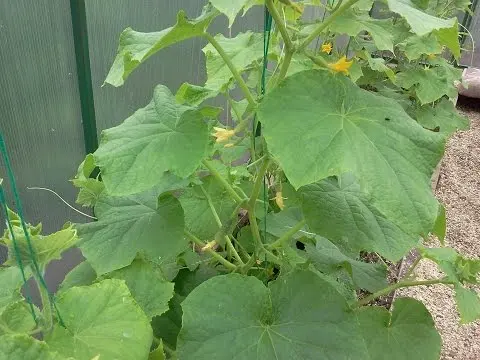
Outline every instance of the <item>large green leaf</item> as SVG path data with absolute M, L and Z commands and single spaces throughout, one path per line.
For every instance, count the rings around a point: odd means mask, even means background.
M 267 289 L 259 279 L 234 274 L 214 277 L 196 288 L 182 303 L 183 313 L 183 326 L 179 336 L 177 347 L 180 358 L 185 360 L 222 359 L 234 358 L 240 360 L 267 359 L 307 359 L 326 358 L 345 359 L 358 351 L 361 352 L 362 344 L 360 337 L 356 332 L 356 326 L 353 313 L 346 312 L 347 305 L 346 301 L 329 282 L 313 272 L 296 272 L 273 283 Z M 359 353 L 358 359 L 362 358 Z
M 206 198 L 199 185 L 188 189 L 185 193 L 181 195 L 179 199 L 185 213 L 185 224 L 187 229 L 201 239 L 205 241 L 212 241 L 220 229 L 214 218 L 212 211 Z M 235 203 L 221 185 L 212 176 L 202 179 L 204 189 L 210 196 L 214 207 L 222 223 L 226 222 L 230 217 L 235 207 Z
M 174 174 L 184 178 L 192 174 L 206 155 L 210 139 L 208 127 L 200 111 L 188 106 L 180 105 L 176 102 L 175 98 L 165 86 L 158 85 L 155 89 L 152 101 L 145 107 L 138 110 L 120 125 L 103 131 L 100 147 L 94 154 L 96 163 L 101 169 L 102 179 L 109 193 L 115 195 L 128 195 L 149 189 L 158 184 L 164 188 L 173 187 L 179 180 Z
M 202 36 L 210 24 L 214 17 L 218 15 L 218 11 L 214 10 L 210 5 L 205 6 L 201 15 L 195 19 L 188 19 L 183 9 L 177 15 L 177 21 L 175 25 L 161 31 L 148 33 L 138 32 L 130 28 L 125 29 L 120 36 L 118 52 L 114 62 L 106 78 L 105 82 L 115 86 L 121 86 L 133 70 L 151 56 L 160 50 L 174 44 L 190 38 Z
M 98 221 L 90 223 L 77 225 L 80 240 L 79 245 L 83 253 L 98 275 L 107 273 L 129 265 L 140 251 L 153 258 L 174 256 L 182 252 L 188 243 L 183 236 L 184 224 L 183 211 L 178 200 L 171 195 L 165 195 L 158 197 L 158 192 L 153 191 L 143 193 L 127 197 L 112 197 L 103 193 L 95 207 L 95 211 Z
M 387 0 L 390 10 L 404 17 L 410 26 L 412 31 L 418 35 L 425 35 L 435 30 L 455 27 L 457 22 L 455 18 L 447 19 L 442 19 L 428 14 L 417 8 L 411 0 Z
M 120 279 L 125 281 L 132 295 L 135 300 L 145 313 L 149 317 L 159 316 L 169 309 L 168 303 L 174 293 L 174 284 L 165 280 L 159 270 L 155 268 L 152 264 L 144 260 L 137 259 L 130 265 L 124 268 L 115 271 L 107 276 L 111 278 Z
M 329 178 L 313 184 L 304 186 L 300 190 L 302 197 L 302 207 L 308 224 L 312 231 L 337 243 L 347 243 L 352 249 L 376 252 L 393 261 L 398 261 L 406 252 L 417 244 L 419 240 L 419 233 L 411 233 L 408 228 L 398 221 L 400 214 L 389 218 L 373 204 L 370 197 L 362 191 L 360 186 L 354 177 L 350 174 L 345 174 L 338 178 Z M 409 218 L 415 219 L 416 214 L 410 214 Z
M 31 310 L 29 306 L 26 302 L 22 300 L 10 304 L 4 308 L 3 312 L 0 310 L 0 335 L 7 333 L 27 333 L 33 329 L 36 325 L 32 315 Z
M 222 359 L 257 360 L 324 359 L 383 360 L 386 353 L 395 360 L 413 359 L 411 352 L 415 351 L 423 355 L 417 359 L 432 360 L 437 358 L 441 343 L 430 316 L 423 305 L 413 300 L 399 301 L 390 321 L 387 309 L 374 307 L 353 311 L 348 308 L 347 302 L 332 281 L 317 273 L 309 271 L 295 271 L 270 283 L 267 289 L 259 279 L 234 274 L 214 277 L 196 288 L 183 302 L 183 326 L 178 339 L 177 350 L 180 358 L 185 360 Z M 412 345 L 407 351 L 403 348 L 410 340 Z M 377 338 L 382 339 L 375 344 Z
M 435 101 L 441 98 L 445 95 L 451 98 L 456 98 L 458 91 L 455 85 L 455 82 L 461 79 L 462 70 L 454 68 L 454 67 L 443 60 L 438 62 L 437 66 L 418 68 L 413 68 L 397 74 L 397 84 L 402 87 L 407 89 L 414 88 L 416 94 L 422 105 Z
M 440 355 L 442 340 L 435 327 L 434 321 L 425 306 L 419 301 L 407 298 L 399 298 L 393 304 L 393 312 L 390 314 L 385 308 L 373 306 L 361 308 L 358 313 L 359 330 L 364 339 L 364 344 L 369 354 L 368 360 L 383 360 L 387 358 L 393 360 L 438 360 Z
M 315 246 L 307 244 L 305 248 L 309 258 L 315 267 L 320 271 L 328 274 L 336 271 L 340 268 L 344 268 L 352 278 L 355 285 L 372 293 L 386 287 L 387 283 L 386 277 L 387 271 L 386 267 L 382 264 L 367 263 L 353 259 L 346 255 L 336 246 L 326 239 L 317 236 Z
M 16 301 L 21 300 L 20 289 L 23 283 L 22 276 L 20 270 L 16 267 L 0 267 L 0 314 L 6 306 Z
M 388 50 L 393 52 L 393 37 L 392 33 L 393 29 L 393 25 L 391 20 L 381 20 L 372 18 L 366 14 L 357 14 L 354 10 L 349 10 L 337 17 L 329 27 L 329 30 L 340 33 L 344 33 L 350 36 L 355 36 L 363 31 L 367 31 L 371 36 L 378 50 Z
M 251 68 L 255 61 L 260 60 L 263 56 L 263 34 L 248 31 L 244 33 L 239 33 L 235 38 L 227 38 L 220 34 L 216 35 L 215 38 L 220 45 L 231 60 L 236 69 L 241 73 Z M 234 77 L 222 58 L 211 44 L 207 44 L 203 49 L 206 56 L 206 65 L 208 78 L 205 85 L 206 88 L 216 91 L 223 89 Z M 275 47 L 271 46 L 272 50 Z
M 434 130 L 439 126 L 439 131 L 447 136 L 458 130 L 467 130 L 469 127 L 469 121 L 467 117 L 459 114 L 452 102 L 447 99 L 441 99 L 435 106 L 427 105 L 418 108 L 416 115 L 417 121 L 426 128 Z
M 66 356 L 71 356 L 78 360 L 90 360 L 99 354 L 101 360 L 116 360 L 147 359 L 152 341 L 152 331 L 148 319 L 134 300 L 124 282 L 120 280 L 105 280 L 99 283 L 86 287 L 75 287 L 68 290 L 59 296 L 56 303 L 60 314 L 64 314 L 63 319 L 66 328 L 56 325 L 52 334 L 48 335 L 46 340 L 50 347 Z
M 52 352 L 49 348 L 46 343 L 38 341 L 27 335 L 20 334 L 16 335 L 6 335 L 0 336 L 0 358 L 6 360 L 75 360 L 73 359 L 64 357 L 55 352 Z
M 314 70 L 299 73 L 285 79 L 281 85 L 266 96 L 259 107 L 258 115 L 269 150 L 282 167 L 291 184 L 296 188 L 333 176 L 337 176 L 350 171 L 356 178 L 369 203 L 388 219 L 393 219 L 402 230 L 411 234 L 427 234 L 431 229 L 436 218 L 438 204 L 431 191 L 430 178 L 443 152 L 444 140 L 439 134 L 423 129 L 416 121 L 409 117 L 397 102 L 360 89 L 347 78 L 327 72 Z

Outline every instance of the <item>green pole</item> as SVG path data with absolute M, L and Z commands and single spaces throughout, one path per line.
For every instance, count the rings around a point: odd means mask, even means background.
M 97 149 L 98 145 L 97 131 L 95 115 L 92 80 L 90 64 L 88 41 L 88 35 L 86 19 L 85 0 L 70 0 L 71 14 L 73 33 L 75 51 L 77 70 L 77 74 L 79 90 L 81 105 L 82 121 L 84 136 L 85 149 L 87 154 L 93 152 Z

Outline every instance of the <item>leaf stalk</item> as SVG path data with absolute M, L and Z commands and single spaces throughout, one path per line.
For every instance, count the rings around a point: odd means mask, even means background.
M 407 281 L 409 280 L 399 282 L 391 285 L 368 296 L 356 302 L 353 307 L 356 308 L 366 305 L 375 299 L 381 296 L 386 295 L 398 289 L 408 287 L 427 285 L 442 284 L 454 284 L 453 281 L 443 278 L 441 279 L 424 280 L 412 281 Z
M 252 107 L 256 107 L 257 103 L 245 82 L 241 75 L 238 71 L 228 55 L 214 37 L 205 31 L 204 36 L 217 51 L 224 61 L 227 66 L 230 70 L 233 76 L 237 82 L 241 90 L 244 94 L 247 100 Z

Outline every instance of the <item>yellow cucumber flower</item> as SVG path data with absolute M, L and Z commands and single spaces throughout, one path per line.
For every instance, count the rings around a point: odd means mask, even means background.
M 347 61 L 346 56 L 341 57 L 338 61 L 334 63 L 330 63 L 328 66 L 330 69 L 336 72 L 342 72 L 347 75 L 349 74 L 348 70 L 351 66 L 353 63 L 353 61 Z
M 235 134 L 235 131 L 217 127 L 214 127 L 215 132 L 212 134 L 216 139 L 216 141 L 217 143 L 226 142 Z
M 282 196 L 282 192 L 280 191 L 278 191 L 276 192 L 275 201 L 278 207 L 282 210 L 285 208 L 284 201 L 282 200 L 284 200 Z
M 333 48 L 332 44 L 331 42 L 327 42 L 327 43 L 322 44 L 321 49 L 321 51 L 325 53 L 330 54 Z

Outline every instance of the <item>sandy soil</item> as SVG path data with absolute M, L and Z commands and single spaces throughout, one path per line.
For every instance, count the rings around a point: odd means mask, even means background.
M 459 102 L 458 107 L 472 121 L 470 130 L 457 133 L 449 140 L 441 169 L 440 176 L 436 191 L 437 198 L 445 205 L 447 212 L 447 233 L 446 240 L 448 244 L 467 256 L 474 258 L 480 257 L 480 99 L 470 100 L 465 99 Z M 453 296 L 453 291 L 445 286 L 438 285 L 427 287 L 411 288 L 397 292 L 396 296 L 411 296 L 423 301 L 431 312 L 443 339 L 442 360 L 480 360 L 480 321 L 466 325 L 460 325 Z M 439 276 L 440 273 L 435 264 L 428 261 L 423 261 L 416 270 L 416 274 L 419 279 L 425 279 Z M 439 246 L 432 242 L 431 246 Z M 480 286 L 475 289 L 480 292 Z

